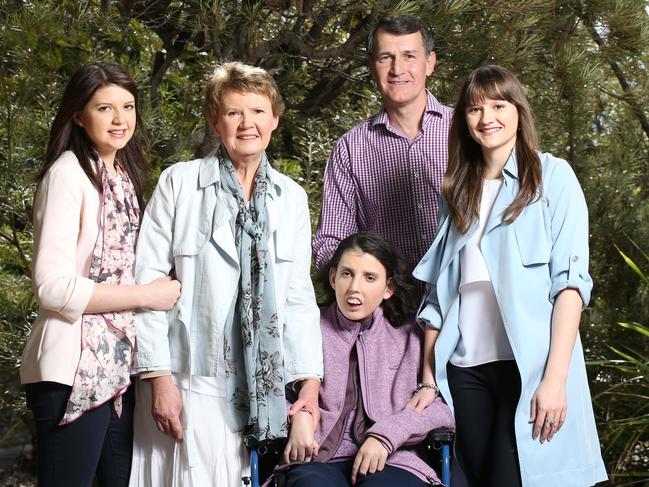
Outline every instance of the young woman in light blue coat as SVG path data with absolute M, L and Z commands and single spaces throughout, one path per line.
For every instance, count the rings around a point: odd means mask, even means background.
M 431 386 L 420 390 L 410 402 L 421 410 L 440 392 L 453 410 L 457 425 L 457 456 L 472 486 L 590 486 L 607 478 L 601 457 L 578 328 L 582 308 L 588 303 L 592 284 L 588 271 L 588 213 L 581 187 L 567 162 L 539 151 L 531 112 L 520 83 L 511 72 L 498 66 L 483 66 L 472 72 L 462 88 L 452 122 L 449 144 L 449 161 L 440 208 L 440 225 L 436 239 L 413 273 L 429 285 L 418 318 L 426 324 L 423 381 Z

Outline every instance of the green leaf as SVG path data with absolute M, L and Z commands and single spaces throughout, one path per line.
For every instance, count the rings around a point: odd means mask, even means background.
M 630 258 L 616 245 L 614 245 L 627 264 L 644 282 L 649 282 L 649 277 L 636 265 L 634 261 Z
M 639 323 L 635 322 L 628 323 L 626 322 L 618 322 L 618 325 L 625 328 L 633 330 L 646 336 L 649 337 L 649 328 Z

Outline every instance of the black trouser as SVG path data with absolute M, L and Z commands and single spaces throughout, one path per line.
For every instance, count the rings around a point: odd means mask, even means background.
M 353 459 L 345 461 L 325 463 L 314 461 L 296 466 L 287 471 L 285 487 L 351 487 L 351 475 L 353 464 Z M 386 465 L 382 471 L 364 476 L 358 475 L 355 487 L 424 487 L 428 484 L 406 470 L 392 466 Z
M 458 459 L 470 485 L 474 487 L 521 487 L 520 471 L 515 438 L 514 415 L 521 391 L 520 377 L 515 361 L 498 361 L 472 367 L 458 367 L 449 363 L 447 367 L 448 381 L 453 401 L 456 424 L 456 451 Z
M 63 426 L 58 425 L 64 414 L 71 387 L 53 382 L 41 382 L 26 385 L 27 406 L 32 410 L 36 422 L 38 465 L 38 487 L 91 487 L 95 474 L 101 487 L 128 487 L 132 459 L 134 392 L 134 386 L 130 387 L 122 397 L 123 405 L 121 418 L 116 415 L 112 400 L 95 409 L 87 412 L 73 422 Z

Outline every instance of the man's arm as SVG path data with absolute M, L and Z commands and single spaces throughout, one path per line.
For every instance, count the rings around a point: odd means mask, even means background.
M 312 245 L 316 266 L 319 271 L 328 263 L 341 240 L 359 230 L 357 223 L 358 193 L 351 174 L 349 152 L 345 139 L 339 139 L 331 153 L 325 169 L 323 195 L 323 199 L 319 221 Z

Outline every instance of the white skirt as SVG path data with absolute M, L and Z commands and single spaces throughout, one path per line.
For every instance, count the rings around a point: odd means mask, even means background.
M 243 486 L 242 477 L 250 475 L 249 456 L 240 434 L 232 431 L 227 424 L 227 406 L 225 398 L 180 389 L 183 405 L 181 416 L 185 439 L 180 445 L 166 435 L 159 432 L 151 415 L 151 387 L 149 381 L 140 381 L 136 388 L 136 403 L 134 417 L 134 436 L 133 459 L 129 487 L 239 487 Z M 191 422 L 194 438 L 196 457 L 195 465 L 190 469 L 187 452 L 188 436 L 192 432 L 187 430 L 187 415 L 192 418 Z

